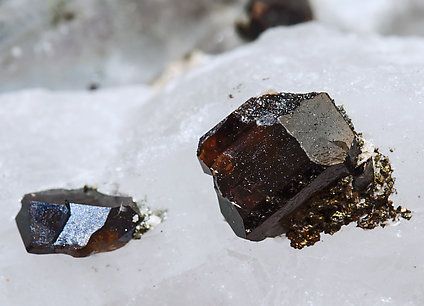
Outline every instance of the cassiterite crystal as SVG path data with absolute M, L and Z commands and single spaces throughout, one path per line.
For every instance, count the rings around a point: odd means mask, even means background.
M 238 31 L 243 38 L 250 40 L 255 39 L 263 32 L 269 28 L 284 25 L 292 25 L 312 20 L 313 14 L 308 0 L 250 0 L 246 8 L 248 21 L 245 23 L 239 23 L 237 27 Z
M 318 240 L 320 232 L 336 232 L 320 226 L 337 211 L 334 206 L 347 206 L 339 211 L 341 215 L 332 226 L 338 230 L 342 225 L 353 221 L 357 221 L 372 209 L 393 207 L 387 198 L 393 192 L 393 182 L 390 169 L 379 171 L 384 168 L 375 165 L 376 157 L 383 158 L 380 153 L 365 154 L 363 142 L 360 134 L 355 133 L 353 126 L 343 110 L 335 105 L 332 99 L 325 93 L 311 93 L 303 94 L 279 93 L 265 95 L 250 99 L 213 128 L 200 139 L 197 154 L 205 172 L 212 175 L 222 213 L 236 234 L 243 238 L 256 241 L 286 233 L 291 240 L 294 247 L 300 248 L 306 245 L 311 245 Z M 378 192 L 374 173 L 376 168 L 387 184 Z M 343 199 L 340 197 L 331 202 L 331 193 L 339 195 L 350 188 L 351 196 Z M 370 204 L 360 211 L 347 204 L 365 201 Z M 379 223 L 397 216 L 389 213 L 375 221 Z M 315 219 L 307 217 L 315 210 Z M 355 215 L 356 219 L 345 217 Z
M 28 252 L 37 254 L 56 253 L 62 253 L 77 257 L 84 257 L 96 253 L 114 250 L 123 246 L 131 239 L 144 218 L 138 211 L 137 207 L 131 197 L 109 196 L 98 192 L 94 189 L 85 187 L 81 189 L 73 190 L 56 189 L 27 194 L 23 197 L 21 209 L 16 217 L 16 222 L 23 241 Z

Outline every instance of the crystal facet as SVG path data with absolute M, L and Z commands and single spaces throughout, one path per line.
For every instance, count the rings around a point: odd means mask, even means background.
M 28 252 L 37 254 L 56 253 L 64 253 L 76 257 L 83 257 L 96 253 L 114 250 L 123 246 L 132 238 L 137 226 L 143 221 L 143 217 L 138 213 L 138 209 L 131 197 L 110 196 L 102 194 L 93 189 L 85 187 L 81 189 L 73 190 L 56 189 L 27 194 L 22 199 L 22 208 L 16 217 L 16 221 L 23 241 Z
M 295 247 L 301 248 L 306 245 L 311 245 L 319 239 L 319 232 L 326 231 L 326 227 L 319 226 L 337 210 L 330 206 L 327 197 L 332 192 L 347 193 L 348 185 L 352 194 L 349 198 L 340 199 L 340 207 L 344 202 L 347 207 L 339 208 L 343 218 L 331 226 L 341 228 L 341 224 L 359 220 L 361 216 L 367 214 L 367 209 L 358 210 L 355 219 L 344 218 L 351 206 L 347 205 L 349 201 L 357 202 L 366 201 L 369 207 L 384 207 L 390 212 L 395 211 L 388 199 L 393 190 L 393 181 L 391 177 L 391 169 L 383 171 L 384 165 L 373 165 L 378 160 L 385 160 L 377 150 L 371 155 L 375 157 L 364 160 L 363 141 L 360 134 L 355 133 L 353 126 L 342 108 L 337 107 L 327 93 L 313 93 L 301 94 L 279 93 L 265 95 L 250 99 L 213 128 L 200 139 L 197 154 L 204 171 L 212 175 L 222 213 L 236 234 L 243 238 L 256 241 L 286 233 L 295 241 Z M 380 173 L 385 173 L 384 178 L 388 184 L 380 186 L 384 192 L 380 196 L 375 192 L 378 187 L 374 176 L 375 168 Z M 306 217 L 310 211 L 303 206 L 316 209 L 316 203 L 324 203 L 326 208 L 314 214 L 320 218 L 312 221 Z M 382 213 L 375 221 L 380 224 L 387 219 L 396 217 L 396 213 Z M 303 228 L 314 228 L 313 236 Z M 345 185 L 341 184 L 343 179 L 347 180 Z

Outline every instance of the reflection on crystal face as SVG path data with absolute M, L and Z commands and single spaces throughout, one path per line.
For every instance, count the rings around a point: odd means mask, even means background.
M 87 244 L 92 234 L 101 228 L 105 223 L 111 208 L 106 207 L 91 206 L 69 203 L 71 215 L 61 233 L 53 245 L 82 247 Z

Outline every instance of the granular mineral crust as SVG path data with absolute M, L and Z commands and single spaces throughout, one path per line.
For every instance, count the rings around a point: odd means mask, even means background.
M 343 225 L 356 221 L 364 228 L 371 228 L 373 224 L 382 224 L 389 219 L 394 219 L 398 214 L 388 198 L 393 191 L 392 171 L 387 159 L 378 152 L 365 152 L 362 136 L 354 131 L 352 124 L 343 110 L 335 105 L 333 100 L 325 93 L 311 93 L 303 94 L 279 93 L 265 95 L 250 99 L 213 128 L 200 139 L 197 154 L 204 171 L 212 175 L 222 213 L 236 234 L 243 238 L 257 241 L 285 233 L 292 241 L 292 246 L 299 248 L 312 244 L 319 240 L 320 232 L 333 233 Z M 338 203 L 337 210 L 334 203 Z
M 96 253 L 114 250 L 125 245 L 133 236 L 145 217 L 139 211 L 135 203 L 130 197 L 112 196 L 105 195 L 85 186 L 81 189 L 71 190 L 57 189 L 27 194 L 23 197 L 21 210 L 15 218 L 23 241 L 28 252 L 37 254 L 62 253 L 77 257 L 83 257 Z
M 357 226 L 364 229 L 372 229 L 378 226 L 384 227 L 389 221 L 397 221 L 400 217 L 409 220 L 412 212 L 400 206 L 395 208 L 389 198 L 394 191 L 393 185 L 392 170 L 388 158 L 380 153 L 378 149 L 374 149 L 375 156 L 359 167 L 363 172 L 359 175 L 355 176 L 351 174 L 342 179 L 330 187 L 313 197 L 295 213 L 283 221 L 287 230 L 286 235 L 291 241 L 291 246 L 299 249 L 311 245 L 320 240 L 320 233 L 332 234 L 340 230 L 343 225 L 347 225 L 352 222 L 356 222 Z M 359 179 L 362 183 L 355 184 Z

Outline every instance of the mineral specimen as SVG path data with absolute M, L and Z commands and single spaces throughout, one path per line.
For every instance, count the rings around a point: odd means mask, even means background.
M 22 207 L 15 220 L 28 253 L 44 254 L 49 253 L 62 253 L 77 257 L 84 257 L 94 253 L 104 252 L 114 250 L 123 246 L 140 230 L 145 215 L 141 214 L 131 197 L 111 196 L 100 193 L 93 189 L 85 187 L 81 189 L 73 190 L 56 189 L 27 194 L 22 199 Z
M 313 16 L 311 8 L 308 0 L 251 0 L 247 7 L 247 11 L 249 19 L 247 23 L 241 23 L 236 26 L 241 36 L 249 40 L 255 39 L 264 31 L 269 28 L 282 25 L 291 25 L 312 20 Z
M 301 248 L 306 245 L 311 245 L 319 240 L 320 232 L 334 233 L 343 225 L 356 220 L 362 228 L 371 228 L 384 223 L 388 218 L 397 218 L 397 213 L 388 198 L 393 191 L 392 171 L 387 159 L 375 150 L 371 152 L 366 151 L 362 137 L 354 131 L 353 126 L 343 110 L 337 107 L 327 93 L 310 93 L 304 94 L 278 93 L 250 99 L 208 132 L 200 139 L 197 154 L 204 171 L 212 175 L 222 213 L 236 234 L 243 238 L 256 241 L 286 233 L 294 247 Z

